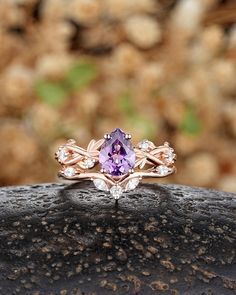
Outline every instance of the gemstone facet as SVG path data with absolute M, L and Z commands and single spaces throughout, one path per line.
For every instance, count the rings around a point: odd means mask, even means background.
M 93 182 L 96 188 L 100 190 L 107 191 L 108 191 L 108 187 L 104 180 L 100 179 L 93 179 Z
M 68 157 L 69 153 L 68 152 L 65 148 L 63 148 L 59 150 L 57 154 L 58 158 L 61 163 L 65 163 L 63 162 L 66 161 Z
M 172 164 L 174 162 L 175 156 L 175 155 L 172 150 L 168 150 L 166 154 L 166 156 L 165 160 L 167 164 Z
M 92 158 L 88 158 L 84 160 L 84 166 L 88 169 L 92 168 L 93 166 L 94 168 L 95 163 Z
M 126 186 L 125 190 L 127 191 L 135 189 L 138 185 L 140 180 L 138 179 L 140 178 L 133 178 L 129 180 Z
M 164 176 L 168 174 L 169 172 L 169 168 L 167 166 L 161 165 L 157 167 L 156 170 L 161 176 Z
M 154 144 L 150 141 L 146 139 L 142 140 L 142 141 L 138 143 L 138 147 L 143 151 L 145 151 L 145 152 L 150 150 L 150 149 L 154 147 Z
M 102 167 L 106 173 L 116 176 L 127 174 L 129 170 L 133 168 L 135 164 L 135 153 L 131 144 L 130 139 L 127 139 L 124 132 L 117 127 L 110 135 L 106 140 L 101 148 L 99 156 L 99 161 Z
M 123 192 L 123 191 L 122 187 L 118 185 L 115 185 L 111 187 L 110 191 L 111 195 L 116 199 L 119 199 Z
M 66 169 L 65 167 L 64 174 L 66 177 L 73 177 L 75 175 L 76 171 L 73 167 L 67 167 Z

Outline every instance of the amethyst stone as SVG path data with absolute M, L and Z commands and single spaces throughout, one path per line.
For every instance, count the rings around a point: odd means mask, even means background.
M 135 153 L 132 147 L 130 140 L 125 138 L 125 133 L 117 127 L 110 135 L 110 138 L 105 141 L 101 148 L 99 156 L 99 161 L 103 169 L 109 174 L 116 176 L 127 174 L 130 171 L 128 170 L 133 168 L 135 164 Z

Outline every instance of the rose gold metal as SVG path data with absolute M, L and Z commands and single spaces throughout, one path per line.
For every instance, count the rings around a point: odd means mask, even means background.
M 105 138 L 97 141 L 93 139 L 88 143 L 87 149 L 82 148 L 75 144 L 75 140 L 68 140 L 66 144 L 60 147 L 54 156 L 62 166 L 62 168 L 59 172 L 58 175 L 66 179 L 71 180 L 89 179 L 92 180 L 99 179 L 104 181 L 108 188 L 119 185 L 125 192 L 125 188 L 129 180 L 136 178 L 141 180 L 143 178 L 154 178 L 165 177 L 176 172 L 176 169 L 174 165 L 176 158 L 173 148 L 170 147 L 169 143 L 165 142 L 164 145 L 156 147 L 151 141 L 147 150 L 145 151 L 138 147 L 134 147 L 134 151 L 136 155 L 136 161 L 133 169 L 132 169 L 125 175 L 117 176 L 113 176 L 106 173 L 101 168 L 94 171 L 99 161 L 99 152 L 101 147 L 105 140 Z M 64 173 L 68 167 L 73 167 L 74 174 L 69 176 Z M 94 163 L 93 167 L 87 167 L 85 161 L 89 159 Z M 66 154 L 66 156 L 61 158 L 59 153 L 63 150 Z M 171 156 L 170 160 L 167 159 L 170 154 Z

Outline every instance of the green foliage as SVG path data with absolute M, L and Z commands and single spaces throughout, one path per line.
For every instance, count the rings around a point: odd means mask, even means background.
M 97 70 L 95 65 L 87 62 L 81 61 L 71 67 L 64 79 L 58 82 L 47 80 L 41 80 L 36 83 L 36 92 L 39 98 L 46 103 L 52 106 L 59 106 L 63 104 L 68 96 L 75 90 L 79 90 L 87 86 L 96 78 L 97 74 Z
M 182 121 L 180 125 L 180 128 L 184 133 L 192 135 L 197 135 L 201 132 L 202 128 L 202 125 L 200 119 L 197 114 L 195 110 L 192 106 L 188 106 L 186 110 L 185 114 Z
M 85 87 L 88 85 L 96 78 L 97 74 L 97 69 L 95 65 L 91 63 L 80 62 L 76 64 L 70 69 L 66 78 L 66 82 L 69 86 L 69 87 L 73 89 L 77 89 L 77 90 Z
M 139 114 L 138 114 L 135 116 L 130 118 L 130 124 L 131 124 L 142 133 L 143 138 L 147 138 L 151 140 L 154 139 L 157 133 L 157 126 L 154 121 L 149 118 Z
M 119 104 L 121 111 L 125 114 L 129 116 L 131 116 L 135 115 L 135 110 L 134 105 L 133 103 L 131 94 L 129 92 L 125 92 L 127 93 L 122 94 L 119 99 Z
M 44 80 L 40 80 L 36 85 L 36 91 L 37 95 L 41 98 L 41 100 L 48 104 L 52 106 L 57 106 L 62 104 L 65 100 L 68 94 L 68 92 L 66 88 L 61 83 Z
M 135 126 L 142 134 L 144 138 L 148 138 L 150 139 L 154 138 L 157 131 L 157 127 L 152 120 L 147 117 L 146 117 L 138 112 L 137 111 L 133 100 L 132 95 L 128 90 L 127 92 L 125 92 L 120 96 L 118 100 L 118 104 L 122 113 L 125 115 L 126 120 L 127 124 L 127 128 L 129 128 L 129 126 Z

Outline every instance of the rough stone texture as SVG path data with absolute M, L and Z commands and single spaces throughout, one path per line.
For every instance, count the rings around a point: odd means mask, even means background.
M 22 294 L 26 295 L 53 294 L 100 295 L 115 294 L 189 294 L 235 294 L 236 290 L 235 238 L 236 228 L 236 196 L 232 194 L 183 186 L 148 184 L 141 185 L 133 192 L 128 193 L 116 203 L 110 196 L 98 191 L 88 182 L 70 185 L 52 184 L 2 188 L 0 189 L 0 294 Z

